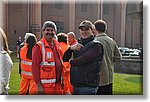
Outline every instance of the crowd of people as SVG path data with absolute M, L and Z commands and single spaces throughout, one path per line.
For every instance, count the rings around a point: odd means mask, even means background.
M 80 34 L 80 38 L 76 39 L 74 32 L 63 33 L 65 32 L 56 34 L 57 32 L 57 28 L 54 22 L 50 21 L 44 22 L 41 32 L 43 36 L 41 40 L 37 42 L 36 36 L 31 33 L 26 33 L 23 42 L 17 41 L 17 57 L 19 60 L 19 73 L 21 78 L 19 91 L 18 94 L 21 95 L 28 95 L 26 94 L 33 95 L 113 95 L 112 89 L 113 85 L 113 74 L 114 64 L 116 61 L 120 61 L 122 57 L 117 45 L 115 41 L 106 34 L 107 28 L 107 23 L 103 20 L 98 20 L 93 24 L 88 20 L 83 20 L 78 27 Z M 1 59 L 0 66 L 0 94 L 8 94 L 9 84 L 10 75 L 13 63 L 10 57 L 11 52 L 8 47 L 6 35 L 2 29 L 0 29 L 0 61 Z

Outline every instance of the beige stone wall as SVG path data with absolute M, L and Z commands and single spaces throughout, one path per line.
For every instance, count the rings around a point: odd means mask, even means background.
M 140 44 L 140 33 L 141 21 L 138 19 L 133 19 L 127 15 L 127 11 L 130 11 L 139 10 L 139 3 L 132 4 L 134 5 L 128 5 L 131 3 L 109 3 L 109 12 L 108 14 L 104 14 L 103 15 L 102 10 L 104 11 L 104 7 L 100 4 L 104 4 L 104 2 L 92 2 L 92 1 L 87 3 L 85 2 L 83 3 L 87 4 L 87 11 L 82 13 L 81 8 L 81 4 L 84 2 L 74 2 L 76 1 L 62 3 L 64 8 L 60 9 L 59 9 L 55 7 L 55 2 L 49 3 L 40 2 L 40 0 L 38 0 L 39 2 L 22 3 L 6 3 L 6 4 L 3 10 L 4 14 L 3 19 L 4 24 L 4 28 L 8 34 L 8 38 L 11 49 L 15 49 L 16 43 L 18 36 L 22 36 L 23 37 L 25 33 L 30 31 L 31 29 L 31 25 L 33 24 L 37 25 L 40 29 L 36 32 L 34 32 L 39 40 L 41 38 L 41 34 L 40 30 L 42 25 L 46 20 L 50 20 L 60 22 L 64 23 L 63 24 L 63 30 L 66 34 L 70 31 L 76 32 L 75 33 L 77 38 L 81 37 L 80 36 L 79 32 L 78 27 L 81 21 L 85 19 L 89 20 L 94 23 L 97 19 L 102 17 L 107 23 L 108 27 L 108 35 L 112 37 L 117 43 L 119 46 L 123 46 L 130 47 L 138 48 Z

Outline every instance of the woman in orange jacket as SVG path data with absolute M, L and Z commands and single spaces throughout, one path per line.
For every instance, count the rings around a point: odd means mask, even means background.
M 72 86 L 70 82 L 70 63 L 68 62 L 63 62 L 64 66 L 64 72 L 63 70 L 64 74 L 63 72 L 64 80 L 64 94 L 72 94 L 73 90 Z M 71 46 L 68 44 L 68 39 L 67 34 L 63 33 L 60 33 L 56 36 L 58 37 L 58 41 L 60 44 L 61 49 L 64 55 L 65 51 Z
M 37 40 L 34 34 L 29 33 L 25 33 L 29 35 L 24 45 L 21 49 L 20 51 L 21 67 L 21 79 L 19 93 L 21 95 L 26 95 L 28 92 L 28 90 L 30 95 L 37 94 L 37 91 L 35 81 L 33 79 L 31 67 L 32 65 L 32 49 L 36 43 L 37 41 Z

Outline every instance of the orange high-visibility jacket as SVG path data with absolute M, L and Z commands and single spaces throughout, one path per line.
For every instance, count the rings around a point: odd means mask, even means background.
M 71 84 L 70 81 L 70 63 L 68 62 L 63 62 L 64 66 L 64 71 L 63 69 L 64 75 L 63 73 L 64 79 L 64 94 L 65 94 L 69 92 L 73 93 L 73 89 Z M 62 53 L 64 54 L 66 50 L 70 47 L 70 45 L 63 42 L 60 42 L 61 50 L 62 48 Z
M 24 78 L 33 79 L 31 67 L 32 65 L 32 60 L 26 58 L 26 56 L 28 48 L 28 44 L 26 42 L 23 47 L 22 47 L 20 51 L 21 65 L 21 74 Z
M 60 42 L 61 49 L 63 54 L 64 54 L 66 50 L 71 46 L 65 43 L 61 42 Z M 68 62 L 63 62 L 64 64 L 65 69 L 64 67 L 64 73 L 69 72 L 70 72 L 70 63 Z
M 40 76 L 41 82 L 44 88 L 49 88 L 47 87 L 51 88 L 55 87 L 56 79 L 56 73 L 55 62 L 54 55 L 52 50 L 47 42 L 44 37 L 36 44 L 38 44 L 41 50 L 42 54 L 42 62 L 40 64 Z M 58 42 L 55 40 L 54 41 L 54 45 L 55 45 L 58 52 L 59 56 L 61 56 L 60 58 L 62 58 L 62 55 L 61 49 Z M 53 93 L 56 94 L 58 93 Z M 62 59 L 61 60 L 62 62 Z

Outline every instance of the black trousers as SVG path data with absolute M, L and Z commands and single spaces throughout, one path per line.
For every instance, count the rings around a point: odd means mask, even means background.
M 111 84 L 103 86 L 99 86 L 98 88 L 97 95 L 113 95 L 112 90 L 112 82 Z

